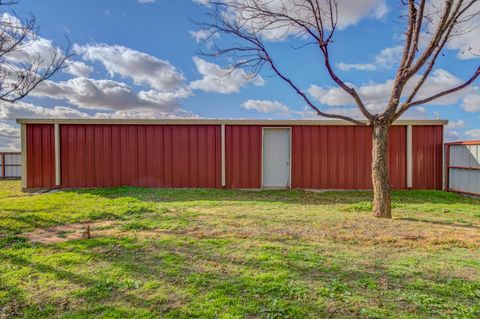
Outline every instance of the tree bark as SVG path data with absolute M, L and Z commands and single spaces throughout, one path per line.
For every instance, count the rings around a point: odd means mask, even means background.
M 374 196 L 373 203 L 373 216 L 379 218 L 392 218 L 391 209 L 391 191 L 388 173 L 388 135 L 389 125 L 386 123 L 375 123 L 373 127 L 372 140 L 372 180 Z

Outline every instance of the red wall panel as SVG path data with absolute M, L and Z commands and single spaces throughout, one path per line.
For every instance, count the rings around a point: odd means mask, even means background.
M 389 150 L 388 154 L 389 162 L 389 174 L 390 182 L 391 186 L 395 189 L 406 189 L 406 178 L 406 126 L 391 126 L 389 133 Z
M 412 132 L 413 164 L 413 189 L 433 189 L 442 190 L 442 176 L 443 144 L 443 126 L 414 126 Z
M 368 189 L 372 188 L 371 177 L 371 161 L 372 155 L 371 128 L 355 126 L 292 126 L 292 188 L 319 189 Z M 389 136 L 389 171 L 391 184 L 394 188 L 403 189 L 406 185 L 406 127 L 396 126 L 391 128 Z
M 27 188 L 51 188 L 55 186 L 55 157 L 54 134 L 54 124 L 29 124 L 26 126 L 27 158 Z
M 70 188 L 79 187 L 102 187 L 127 185 L 131 186 L 150 187 L 194 188 L 198 187 L 211 188 L 220 187 L 221 174 L 220 169 L 220 126 L 216 125 L 194 126 L 176 125 L 74 125 L 61 125 L 61 161 L 62 187 Z
M 226 177 L 226 186 L 229 188 L 261 188 L 262 140 L 262 126 L 248 125 L 229 125 L 225 127 Z

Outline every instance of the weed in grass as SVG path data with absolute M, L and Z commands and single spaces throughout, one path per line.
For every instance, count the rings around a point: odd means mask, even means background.
M 121 226 L 121 230 L 126 231 L 138 231 L 151 230 L 155 228 L 151 223 L 139 221 L 133 221 L 124 224 Z

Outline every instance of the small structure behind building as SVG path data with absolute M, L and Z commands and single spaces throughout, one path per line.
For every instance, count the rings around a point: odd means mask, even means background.
M 480 141 L 462 141 L 456 142 L 447 143 L 445 152 L 446 156 L 446 188 L 447 190 L 471 195 L 480 196 Z
M 21 166 L 21 153 L 17 152 L 0 152 L 0 179 L 20 179 L 22 171 Z

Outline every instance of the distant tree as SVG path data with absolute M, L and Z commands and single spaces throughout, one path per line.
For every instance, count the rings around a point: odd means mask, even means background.
M 434 69 L 437 59 L 451 39 L 466 32 L 470 32 L 469 23 L 479 12 L 478 0 L 465 1 L 461 0 L 406 0 L 399 2 L 404 8 L 405 23 L 403 54 L 397 69 L 391 94 L 382 114 L 372 114 L 354 88 L 342 79 L 333 66 L 329 47 L 333 42 L 339 16 L 338 3 L 334 0 L 219 0 L 208 2 L 211 9 L 208 22 L 200 24 L 207 30 L 211 30 L 212 34 L 221 33 L 236 38 L 232 46 L 221 48 L 217 46 L 205 54 L 212 56 L 227 56 L 236 58 L 235 68 L 243 67 L 249 68 L 256 74 L 266 65 L 295 91 L 316 114 L 325 117 L 345 120 L 357 125 L 372 127 L 372 178 L 374 195 L 373 204 L 373 217 L 391 218 L 391 189 L 389 181 L 387 157 L 388 145 L 388 131 L 393 122 L 412 107 L 424 104 L 463 89 L 473 83 L 480 74 L 480 66 L 475 64 L 471 77 L 465 80 L 462 84 L 426 97 L 418 98 L 417 94 Z M 294 39 L 296 47 L 300 41 L 306 45 L 314 44 L 323 58 L 323 69 L 339 87 L 351 97 L 366 120 L 362 121 L 350 116 L 329 113 L 323 110 L 300 88 L 298 84 L 283 72 L 281 67 L 270 51 L 275 47 L 267 44 L 272 33 L 286 41 Z M 409 79 L 417 81 L 409 93 L 404 90 Z M 316 67 L 311 67 L 312 72 L 317 72 Z
M 50 42 L 43 39 L 39 38 L 39 29 L 34 16 L 28 18 L 22 19 L 15 14 L 11 7 L 18 2 L 14 0 L 0 0 L 0 101 L 14 102 L 23 98 L 29 94 L 38 84 L 48 79 L 60 70 L 66 66 L 66 62 L 70 56 L 69 49 L 63 51 L 57 48 L 50 46 Z

